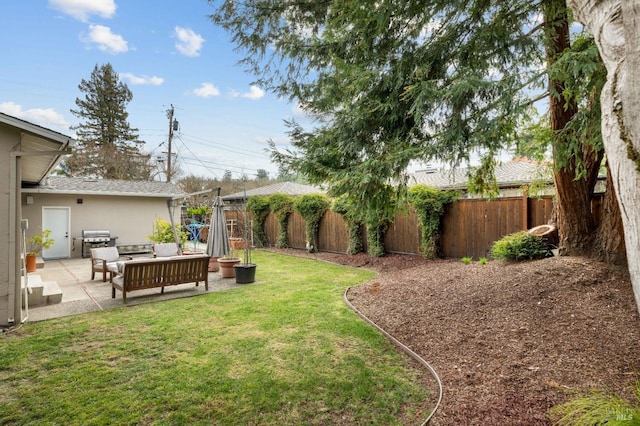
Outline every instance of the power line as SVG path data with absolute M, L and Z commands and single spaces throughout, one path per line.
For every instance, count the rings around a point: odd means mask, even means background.
M 194 139 L 194 143 L 205 145 L 209 145 L 214 148 L 245 155 L 251 157 L 262 159 L 267 159 L 271 158 L 267 155 L 256 155 L 255 152 L 240 149 L 232 147 L 220 142 L 215 141 L 192 135 L 181 133 L 182 135 L 192 139 Z

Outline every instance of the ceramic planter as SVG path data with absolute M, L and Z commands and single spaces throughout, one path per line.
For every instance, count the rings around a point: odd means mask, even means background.
M 238 264 L 242 260 L 239 258 L 219 258 L 218 261 L 222 278 L 231 278 L 235 277 L 234 265 Z
M 245 242 L 243 239 L 239 238 L 229 238 L 230 248 L 233 250 L 240 250 L 245 248 Z
M 37 268 L 37 255 L 33 253 L 27 253 L 26 258 L 26 271 L 29 272 L 35 272 Z
M 218 262 L 219 257 L 211 257 L 209 261 L 208 267 L 208 271 L 211 272 L 218 272 L 220 268 L 220 266 Z

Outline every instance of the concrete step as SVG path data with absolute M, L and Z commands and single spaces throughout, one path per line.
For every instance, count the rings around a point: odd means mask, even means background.
M 62 292 L 57 282 L 52 281 L 50 282 L 44 282 L 38 274 L 29 274 L 28 276 L 30 293 L 28 295 L 28 303 L 29 307 L 36 306 L 59 303 L 62 301 Z M 22 289 L 24 290 L 26 283 L 24 276 L 22 282 Z M 23 302 L 23 308 L 24 306 L 24 300 Z
M 44 282 L 43 294 L 43 298 L 46 298 L 46 304 L 49 305 L 54 304 L 61 303 L 62 299 L 62 291 L 59 286 L 57 282 L 53 281 L 51 282 Z

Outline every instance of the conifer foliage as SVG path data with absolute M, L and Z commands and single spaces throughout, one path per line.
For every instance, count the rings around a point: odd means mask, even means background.
M 126 106 L 134 97 L 126 84 L 120 80 L 110 63 L 100 66 L 96 65 L 89 80 L 82 79 L 78 89 L 84 94 L 84 98 L 76 98 L 76 109 L 71 109 L 72 113 L 81 120 L 80 124 L 70 129 L 75 130 L 79 142 L 72 155 L 66 160 L 64 169 L 68 175 L 100 178 L 134 180 L 149 180 L 151 173 L 148 155 L 144 155 L 140 152 L 144 142 L 139 139 L 138 130 L 130 126 Z

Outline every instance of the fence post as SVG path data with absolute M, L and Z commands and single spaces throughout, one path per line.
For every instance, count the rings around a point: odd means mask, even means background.
M 522 219 L 522 229 L 526 231 L 527 229 L 528 231 L 528 186 L 524 185 L 522 187 L 523 194 L 522 195 L 523 208 Z

